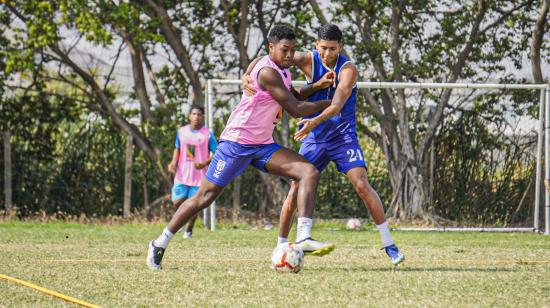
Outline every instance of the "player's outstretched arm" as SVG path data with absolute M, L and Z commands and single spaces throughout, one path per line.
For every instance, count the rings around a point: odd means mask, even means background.
M 298 90 L 296 92 L 295 96 L 300 100 L 305 100 L 316 91 L 330 86 L 330 82 L 327 82 L 328 79 L 334 81 L 334 75 L 329 74 L 314 84 L 305 86 Z M 253 96 L 257 93 L 253 86 L 253 81 L 250 75 L 253 69 L 262 57 L 257 57 L 251 62 L 242 76 L 241 80 L 243 91 L 247 96 Z M 293 65 L 296 66 L 306 74 L 306 76 L 311 76 L 312 58 L 310 52 L 295 52 L 293 59 Z
M 348 64 L 341 69 L 339 76 L 339 83 L 331 102 L 330 106 L 323 110 L 323 112 L 316 117 L 309 119 L 303 119 L 298 123 L 303 126 L 294 136 L 295 140 L 303 140 L 313 128 L 340 112 L 349 96 L 350 96 L 357 79 L 357 70 L 354 64 Z
M 293 65 L 297 66 L 297 67 L 305 73 L 309 75 L 311 75 L 311 70 L 312 60 L 311 55 L 307 52 L 295 52 L 293 58 Z M 264 57 L 260 56 L 251 61 L 244 75 L 250 75 L 250 74 L 257 63 L 261 58 L 263 58 Z M 308 70 L 308 72 L 305 71 Z
M 329 87 L 335 83 L 335 74 L 332 70 L 321 77 L 318 81 L 300 88 L 301 89 L 295 89 L 293 94 L 300 100 L 305 100 L 312 95 L 317 91 Z
M 312 60 L 311 53 L 309 52 L 295 52 L 293 58 L 293 65 L 296 66 L 309 77 L 311 76 L 312 72 L 311 73 Z
M 243 91 L 247 96 L 253 96 L 257 93 L 253 86 L 253 81 L 250 75 L 253 69 L 258 62 L 262 57 L 257 57 L 251 62 L 250 63 L 245 72 L 241 77 L 241 83 Z
M 314 103 L 301 101 L 297 100 L 286 87 L 281 77 L 277 71 L 269 66 L 261 69 L 258 75 L 258 82 L 260 87 L 264 90 L 268 91 L 273 98 L 293 117 L 299 117 L 306 116 L 319 111 L 330 105 L 330 100 L 319 101 Z

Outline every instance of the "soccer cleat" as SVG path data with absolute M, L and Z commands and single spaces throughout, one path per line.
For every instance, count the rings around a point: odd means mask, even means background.
M 156 270 L 160 270 L 161 268 L 161 264 L 162 260 L 165 250 L 165 248 L 157 247 L 154 245 L 154 241 L 150 241 L 147 257 L 147 264 L 150 269 Z
M 335 246 L 334 244 L 328 243 L 323 243 L 315 240 L 311 238 L 308 238 L 296 243 L 296 246 L 300 247 L 304 253 L 305 255 L 322 256 L 323 256 L 329 253 L 334 250 Z
M 396 266 L 405 260 L 405 256 L 399 251 L 398 247 L 394 244 L 391 245 L 383 248 L 388 256 L 389 256 L 393 265 Z
M 192 237 L 192 230 L 190 231 L 185 231 L 183 235 L 184 240 L 185 239 L 188 239 Z

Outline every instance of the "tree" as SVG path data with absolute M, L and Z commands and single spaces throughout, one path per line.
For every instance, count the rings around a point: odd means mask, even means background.
M 547 19 L 550 3 L 548 0 L 543 0 L 541 4 L 540 10 L 537 18 L 533 28 L 530 47 L 530 55 L 531 65 L 534 82 L 539 84 L 544 83 L 544 78 L 542 73 L 541 64 L 541 50 L 543 46 L 543 39 L 548 30 L 548 26 Z M 546 48 L 550 48 L 547 45 Z
M 524 45 L 517 42 L 518 34 L 514 24 L 519 16 L 532 12 L 535 3 L 531 1 L 508 2 L 483 0 L 462 3 L 430 1 L 395 1 L 346 1 L 334 9 L 333 14 L 336 21 L 351 21 L 345 29 L 347 45 L 354 46 L 353 53 L 362 73 L 361 79 L 402 82 L 431 81 L 436 82 L 481 81 L 498 74 L 503 75 L 502 58 L 516 62 Z M 446 89 L 438 93 L 434 91 L 425 91 L 416 105 L 411 104 L 410 95 L 403 89 L 391 90 L 387 89 L 379 91 L 362 91 L 368 113 L 378 125 L 379 130 L 370 130 L 365 125 L 366 134 L 376 142 L 384 152 L 389 170 L 393 192 L 389 214 L 397 218 L 433 220 L 437 218 L 429 208 L 433 205 L 429 189 L 430 185 L 429 168 L 429 150 L 445 118 L 453 112 L 456 102 L 451 101 L 453 90 Z M 427 102 L 433 103 L 436 107 L 428 119 L 424 116 Z M 315 10 L 319 20 L 328 20 L 320 10 Z M 369 68 L 372 68 L 372 75 L 368 77 Z M 314 6 L 317 1 L 310 1 Z
M 299 12 L 301 8 L 306 5 L 306 1 L 279 1 L 271 3 L 262 0 L 252 1 L 232 1 L 222 0 L 219 6 L 223 9 L 221 19 L 232 40 L 232 44 L 236 47 L 236 55 L 231 55 L 234 60 L 229 62 L 227 66 L 238 68 L 239 77 L 246 70 L 250 62 L 261 54 L 265 54 L 268 44 L 267 38 L 269 31 L 274 24 L 286 22 L 295 26 L 296 31 L 305 33 L 304 29 L 313 16 Z M 265 188 L 265 193 L 273 198 L 258 198 L 262 201 L 259 214 L 266 217 L 268 213 L 268 208 L 273 208 L 281 205 L 288 189 L 288 184 L 277 177 L 260 172 L 260 177 Z M 286 115 L 281 128 L 275 132 L 275 138 L 284 145 L 288 147 L 289 122 Z M 253 44 L 251 38 L 255 32 L 260 34 L 261 40 Z M 233 189 L 240 189 L 240 177 Z M 234 192 L 232 196 L 238 196 L 238 192 Z M 308 38 L 302 35 L 301 41 Z

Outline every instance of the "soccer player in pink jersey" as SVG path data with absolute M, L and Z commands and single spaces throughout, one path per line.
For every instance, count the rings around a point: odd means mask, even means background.
M 221 193 L 226 185 L 243 172 L 247 166 L 251 165 L 260 170 L 271 174 L 288 177 L 299 183 L 297 195 L 298 220 L 297 239 L 305 249 L 319 249 L 326 247 L 333 249 L 334 245 L 316 241 L 311 238 L 311 232 L 316 190 L 320 173 L 315 167 L 298 154 L 275 143 L 272 136 L 274 128 L 284 109 L 293 117 L 307 116 L 325 108 L 330 104 L 330 100 L 312 103 L 298 100 L 294 95 L 301 97 L 310 95 L 311 87 L 302 88 L 298 92 L 292 88 L 289 67 L 292 63 L 295 50 L 294 46 L 295 35 L 293 30 L 285 26 L 275 26 L 268 35 L 269 47 L 269 55 L 262 58 L 252 70 L 251 75 L 257 93 L 253 96 L 243 95 L 241 101 L 233 111 L 223 132 L 220 137 L 220 142 L 205 176 L 202 180 L 198 192 L 182 204 L 158 238 L 150 242 L 147 257 L 147 265 L 152 269 L 160 269 L 165 249 L 175 233 L 196 214 L 211 204 Z
M 195 195 L 198 190 L 200 183 L 206 172 L 206 166 L 208 166 L 217 147 L 217 142 L 213 134 L 208 128 L 203 126 L 204 116 L 204 111 L 203 107 L 192 105 L 188 116 L 189 124 L 181 127 L 177 130 L 175 145 L 172 160 L 168 166 L 168 171 L 174 174 L 174 184 L 172 190 L 172 201 L 176 208 L 180 206 L 186 199 Z M 193 228 L 197 215 L 195 215 L 189 221 L 183 236 L 186 240 L 191 237 Z

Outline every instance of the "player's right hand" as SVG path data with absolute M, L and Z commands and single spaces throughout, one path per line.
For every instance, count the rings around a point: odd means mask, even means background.
M 242 86 L 244 94 L 251 97 L 255 95 L 256 95 L 257 91 L 254 89 L 253 85 L 253 81 L 250 75 L 246 74 L 241 77 Z
M 315 83 L 315 86 L 319 89 L 323 89 L 331 86 L 335 87 L 336 85 L 335 71 L 330 71 L 326 73 Z
M 175 164 L 170 163 L 168 166 L 168 172 L 171 173 L 175 173 Z

